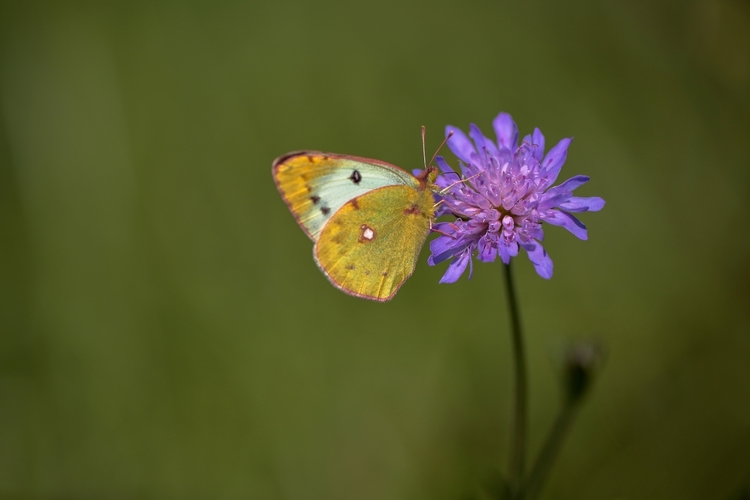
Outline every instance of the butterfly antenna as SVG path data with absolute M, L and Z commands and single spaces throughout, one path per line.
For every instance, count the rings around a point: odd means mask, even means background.
M 454 131 L 451 130 L 446 136 L 445 138 L 434 154 L 429 164 L 431 165 L 435 159 L 440 150 L 454 134 Z M 423 135 L 424 133 L 424 126 L 423 128 Z
M 444 194 L 454 186 L 463 183 L 470 181 L 475 178 L 481 175 L 483 172 L 479 172 L 469 177 L 455 182 L 442 189 L 437 193 L 443 195 Z
M 423 157 L 424 168 L 426 169 L 427 168 L 426 159 L 425 140 L 426 130 L 424 124 L 421 128 L 422 143 Z

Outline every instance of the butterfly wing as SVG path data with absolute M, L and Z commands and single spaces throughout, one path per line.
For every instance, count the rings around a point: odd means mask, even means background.
M 323 228 L 336 212 L 350 200 L 371 191 L 385 186 L 402 185 L 416 188 L 419 184 L 415 177 L 397 167 L 384 162 L 363 158 L 310 151 L 290 153 L 276 159 L 273 164 L 273 174 L 278 189 L 298 223 L 313 241 L 317 241 Z
M 369 192 L 348 201 L 332 216 L 321 232 L 314 249 L 315 260 L 323 272 L 334 285 L 350 295 L 380 301 L 390 300 L 413 271 L 416 265 L 419 253 L 429 232 L 431 220 L 434 214 L 434 201 L 430 190 L 401 185 L 384 187 Z

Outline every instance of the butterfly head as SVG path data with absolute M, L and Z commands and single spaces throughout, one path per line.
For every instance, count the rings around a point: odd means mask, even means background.
M 435 192 L 439 191 L 439 188 L 434 184 L 439 174 L 438 168 L 433 165 L 439 151 L 444 146 L 454 133 L 452 130 L 447 134 L 440 146 L 436 150 L 429 163 L 426 161 L 425 146 L 425 127 L 422 125 L 422 145 L 424 164 L 424 170 L 416 177 L 419 181 L 421 189 L 429 189 Z
M 437 167 L 433 166 L 428 166 L 419 174 L 416 177 L 419 182 L 421 189 L 427 189 L 436 190 L 435 182 L 437 178 L 439 172 Z

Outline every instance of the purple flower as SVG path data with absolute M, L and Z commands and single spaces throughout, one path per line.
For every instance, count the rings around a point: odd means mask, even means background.
M 564 227 L 580 239 L 587 239 L 587 229 L 571 212 L 599 211 L 606 204 L 601 197 L 575 197 L 572 192 L 590 179 L 586 176 L 578 175 L 554 187 L 550 187 L 556 180 L 566 158 L 571 139 L 563 139 L 544 155 L 545 139 L 537 127 L 531 135 L 527 135 L 519 147 L 517 126 L 509 114 L 500 113 L 493 122 L 497 138 L 497 144 L 485 137 L 476 125 L 470 125 L 469 139 L 461 130 L 451 126 L 446 127 L 446 135 L 453 132 L 447 143 L 452 152 L 458 157 L 464 181 L 459 183 L 460 177 L 441 156 L 435 159 L 442 172 L 435 184 L 443 188 L 438 216 L 452 214 L 459 218 L 454 222 L 435 223 L 433 229 L 442 235 L 430 243 L 431 254 L 428 261 L 431 266 L 452 258 L 452 260 L 440 283 L 454 283 L 472 263 L 472 256 L 483 262 L 493 262 L 498 255 L 506 265 L 519 253 L 519 248 L 524 249 L 539 275 L 547 279 L 552 278 L 553 262 L 539 241 L 543 239 L 543 223 Z

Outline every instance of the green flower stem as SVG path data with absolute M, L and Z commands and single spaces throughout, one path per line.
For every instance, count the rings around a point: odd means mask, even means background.
M 523 489 L 526 496 L 526 500 L 533 500 L 538 496 L 542 489 L 549 473 L 562 445 L 564 438 L 577 412 L 581 398 L 574 398 L 570 399 L 566 398 L 565 402 L 561 408 L 559 413 L 545 441 L 536 461 L 531 471 Z
M 527 390 L 527 384 L 525 352 L 518 306 L 512 273 L 511 264 L 503 265 L 511 320 L 512 346 L 513 352 L 515 377 L 513 422 L 511 428 L 509 471 L 509 479 L 513 498 L 520 500 L 523 496 L 522 487 L 523 483 L 525 460 L 526 436 Z

